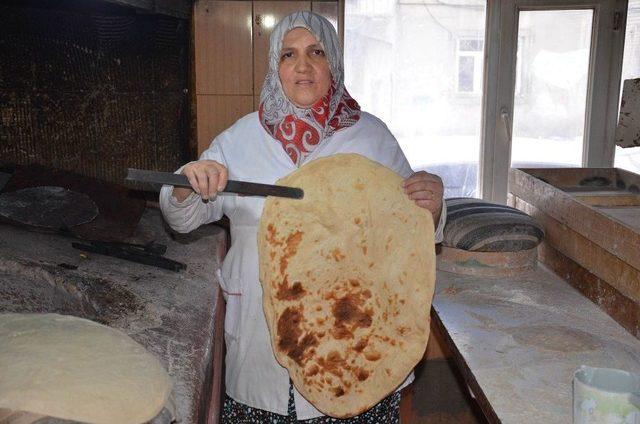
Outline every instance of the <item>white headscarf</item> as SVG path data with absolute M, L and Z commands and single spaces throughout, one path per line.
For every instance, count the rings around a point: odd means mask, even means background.
M 349 95 L 344 86 L 344 70 L 341 47 L 337 34 L 331 23 L 324 17 L 309 11 L 299 11 L 284 17 L 275 27 L 270 38 L 269 65 L 260 98 L 260 119 L 262 124 L 271 135 L 282 143 L 285 149 L 295 163 L 300 165 L 306 156 L 311 151 L 326 138 L 330 137 L 334 132 L 352 125 L 359 120 L 359 106 Z M 300 108 L 288 99 L 284 92 L 278 72 L 280 61 L 283 39 L 290 30 L 299 27 L 304 28 L 311 32 L 322 46 L 331 71 L 332 81 L 328 105 L 319 104 L 309 108 Z M 315 119 L 320 115 L 328 117 L 324 122 Z M 301 139 L 298 143 L 293 142 L 296 135 Z M 328 113 L 324 108 L 329 107 Z

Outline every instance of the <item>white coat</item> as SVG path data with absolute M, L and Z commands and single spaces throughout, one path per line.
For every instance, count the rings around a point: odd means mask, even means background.
M 263 198 L 220 194 L 215 201 L 205 203 L 194 193 L 180 204 L 171 194 L 172 187 L 166 186 L 161 189 L 160 205 L 167 223 L 178 232 L 189 232 L 204 224 L 219 220 L 223 214 L 230 218 L 231 247 L 218 274 L 227 305 L 225 318 L 226 360 L 225 392 L 233 399 L 243 404 L 287 416 L 289 388 L 289 372 L 278 364 L 273 353 L 262 307 L 262 291 L 258 274 L 257 232 L 264 202 Z M 216 138 L 208 149 L 201 155 L 201 159 L 215 160 L 227 167 L 229 179 L 272 184 L 297 169 L 280 144 L 269 135 L 260 124 L 257 111 L 242 118 Z M 327 138 L 308 156 L 307 161 L 340 153 L 356 153 L 378 162 L 407 179 L 413 172 L 397 142 L 384 123 L 372 115 L 362 111 L 359 122 Z M 314 418 L 323 415 L 294 389 L 294 398 L 298 420 Z M 436 230 L 436 242 L 441 241 L 446 212 L 443 201 L 443 211 Z M 412 372 L 400 388 L 414 380 Z

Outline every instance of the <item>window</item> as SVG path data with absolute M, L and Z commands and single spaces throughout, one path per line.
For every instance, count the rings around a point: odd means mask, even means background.
M 514 105 L 512 152 L 511 164 L 515 167 L 544 167 L 559 166 L 563 167 L 580 166 L 582 162 L 588 71 L 593 12 L 588 10 L 560 10 L 520 11 L 519 33 L 527 33 L 531 41 L 524 54 L 520 54 L 523 37 L 519 37 L 516 74 L 516 96 L 521 95 Z M 524 69 L 530 77 L 531 90 L 526 93 L 518 93 L 519 74 Z
M 625 13 L 619 0 L 511 0 L 500 2 L 481 0 L 383 0 L 379 1 L 345 0 L 345 84 L 362 108 L 383 120 L 397 139 L 414 170 L 424 170 L 441 175 L 445 185 L 445 196 L 479 196 L 497 202 L 506 202 L 508 173 L 513 154 L 514 162 L 582 166 L 610 166 L 612 147 L 607 138 L 614 124 L 615 93 L 610 89 L 623 48 L 622 37 L 611 28 L 616 13 Z M 629 22 L 626 63 L 640 57 L 640 49 L 636 44 L 638 28 L 632 21 L 632 11 L 640 9 L 639 0 L 630 0 Z M 492 25 L 485 33 L 485 23 Z
M 483 39 L 459 39 L 457 45 L 457 84 L 456 88 L 458 93 L 481 94 L 483 81 Z
M 483 44 L 486 17 L 484 0 L 459 0 L 455 2 L 426 2 L 418 0 L 400 0 L 389 5 L 388 1 L 345 0 L 345 83 L 348 90 L 365 111 L 372 113 L 384 121 L 397 139 L 414 171 L 424 170 L 440 175 L 445 184 L 445 196 L 477 196 L 477 186 L 482 108 Z
M 457 48 L 457 84 L 456 89 L 458 93 L 480 95 L 482 91 L 483 77 L 483 68 L 484 40 L 481 38 L 470 39 L 468 38 L 458 39 Z M 522 95 L 523 77 L 522 71 L 521 52 L 525 45 L 525 37 L 519 37 L 517 53 L 516 84 L 515 94 L 518 96 Z

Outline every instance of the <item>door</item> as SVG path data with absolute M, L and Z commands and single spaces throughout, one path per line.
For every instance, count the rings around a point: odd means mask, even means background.
M 613 58 L 621 57 L 624 35 L 622 18 L 627 3 L 622 0 L 499 0 L 489 3 L 487 34 L 487 54 L 489 58 L 485 68 L 485 85 L 487 92 L 484 100 L 481 187 L 484 199 L 506 203 L 508 166 L 531 167 L 611 166 L 613 159 L 613 135 L 615 128 L 621 61 Z

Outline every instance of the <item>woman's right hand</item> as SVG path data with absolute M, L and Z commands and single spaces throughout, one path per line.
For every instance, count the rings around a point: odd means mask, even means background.
M 224 165 L 212 160 L 198 160 L 187 164 L 182 170 L 182 174 L 186 176 L 191 184 L 192 188 L 184 188 L 174 187 L 173 191 L 173 195 L 179 202 L 183 201 L 194 191 L 201 196 L 203 200 L 214 200 L 219 192 L 223 190 L 227 183 L 228 174 L 227 169 Z

